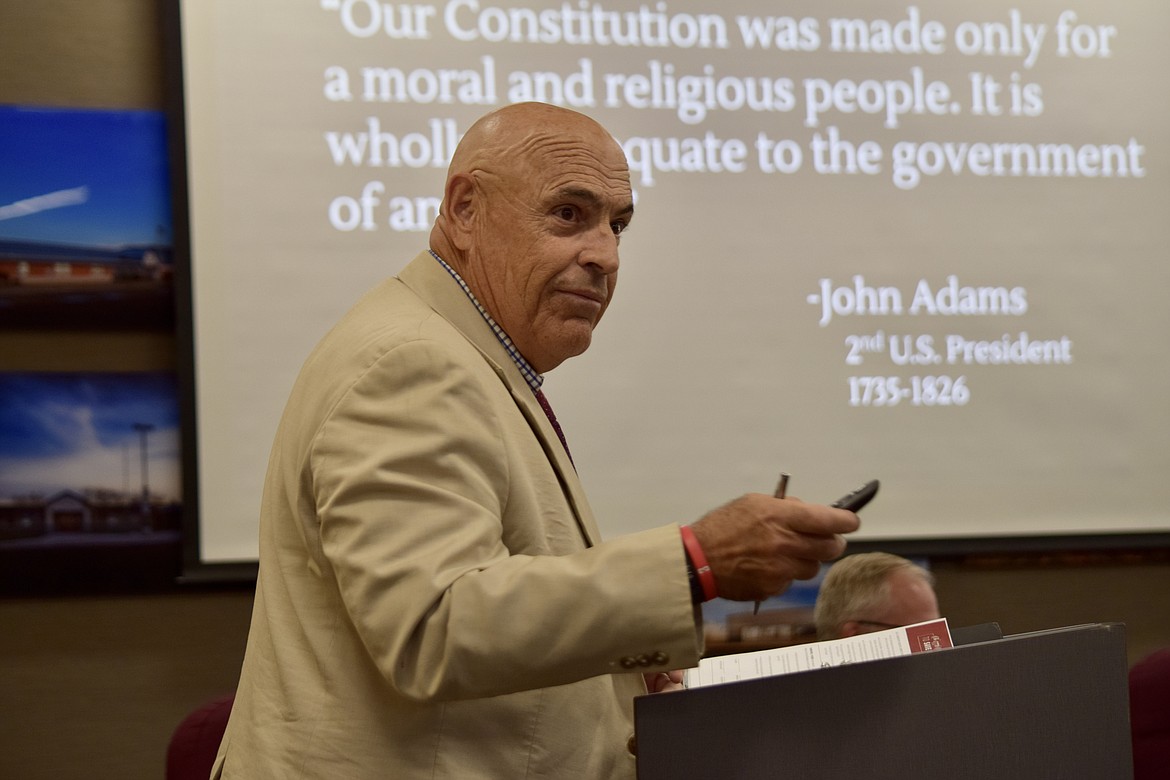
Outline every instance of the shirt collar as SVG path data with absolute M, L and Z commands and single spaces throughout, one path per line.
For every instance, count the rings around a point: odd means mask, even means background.
M 510 338 L 473 294 L 469 287 L 456 270 L 440 257 L 432 248 L 429 252 L 458 284 L 491 329 L 510 356 L 533 391 L 538 391 L 543 383 L 543 376 L 535 371 L 514 345 Z

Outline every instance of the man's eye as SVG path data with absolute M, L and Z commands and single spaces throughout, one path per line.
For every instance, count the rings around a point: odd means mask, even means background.
M 557 209 L 556 213 L 558 217 L 566 221 L 572 221 L 576 218 L 577 210 L 571 206 L 562 206 Z
M 628 223 L 621 221 L 610 222 L 611 229 L 615 236 L 619 236 L 628 229 L 629 225 Z

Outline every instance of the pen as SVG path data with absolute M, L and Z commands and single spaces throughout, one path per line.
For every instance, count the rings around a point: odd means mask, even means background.
M 785 498 L 787 486 L 790 476 L 790 474 L 786 472 L 782 472 L 780 475 L 778 484 L 774 493 L 774 497 L 782 499 Z M 753 615 L 757 615 L 762 601 L 755 601 L 753 611 Z
M 789 473 L 785 472 L 781 472 L 778 484 L 774 494 L 776 498 L 785 498 L 787 485 L 790 477 Z

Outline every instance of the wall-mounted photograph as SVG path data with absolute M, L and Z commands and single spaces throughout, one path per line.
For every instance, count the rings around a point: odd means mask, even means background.
M 179 420 L 176 380 L 171 373 L 30 373 L 0 372 L 0 595 L 36 593 L 63 589 L 147 587 L 172 583 L 179 568 L 181 506 Z
M 0 106 L 0 281 L 0 326 L 39 329 L 112 329 L 167 330 L 173 327 L 173 257 L 165 122 L 161 111 L 89 110 Z

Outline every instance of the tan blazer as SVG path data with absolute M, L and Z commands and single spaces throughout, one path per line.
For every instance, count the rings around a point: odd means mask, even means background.
M 319 344 L 304 366 L 291 395 L 272 449 L 260 521 L 260 564 L 253 618 L 237 696 L 213 778 L 501 778 L 633 778 L 632 700 L 646 691 L 640 673 L 695 665 L 703 644 L 693 612 L 677 525 L 668 525 L 602 543 L 576 473 L 529 386 L 465 294 L 435 260 L 424 252 L 401 273 L 368 293 Z

